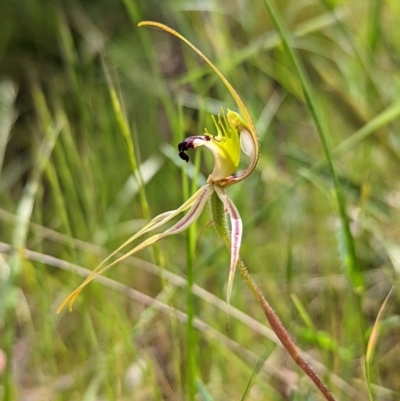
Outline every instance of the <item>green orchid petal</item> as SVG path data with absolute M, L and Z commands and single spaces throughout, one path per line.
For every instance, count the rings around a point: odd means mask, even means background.
M 224 113 L 221 117 L 219 114 L 217 122 L 214 117 L 213 120 L 217 129 L 218 135 L 205 143 L 205 146 L 213 153 L 215 160 L 215 165 L 213 170 L 208 179 L 208 183 L 214 183 L 224 179 L 234 173 L 239 166 L 240 158 L 240 143 L 237 129 L 229 124 Z
M 205 146 L 213 153 L 215 161 L 214 169 L 208 178 L 208 183 L 212 184 L 217 183 L 231 176 L 238 168 L 240 160 L 240 145 L 239 132 L 235 125 L 231 123 L 232 119 L 236 119 L 237 114 L 229 110 L 227 114 L 223 113 L 219 115 L 217 121 L 213 116 L 213 120 L 217 131 L 217 135 L 213 136 L 206 131 L 205 136 L 194 136 L 187 138 L 178 145 L 179 154 L 182 159 L 188 161 L 189 159 L 185 152 L 189 149 L 194 149 L 200 146 Z

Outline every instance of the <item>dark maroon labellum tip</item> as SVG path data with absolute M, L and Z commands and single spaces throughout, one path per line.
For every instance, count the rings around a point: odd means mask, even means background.
M 184 140 L 184 141 L 178 144 L 179 156 L 179 157 L 187 162 L 189 161 L 189 156 L 184 152 L 187 151 L 190 147 L 194 147 L 192 146 L 190 146 L 187 139 Z
M 181 158 L 187 162 L 189 161 L 189 156 L 184 152 L 190 149 L 194 149 L 195 145 L 194 144 L 195 140 L 210 141 L 212 137 L 208 136 L 192 136 L 185 139 L 185 140 L 178 144 L 179 155 L 180 157 Z
M 185 151 L 181 151 L 180 153 L 179 151 L 179 157 L 185 161 L 188 162 L 189 160 L 189 156 L 185 153 L 183 152 Z

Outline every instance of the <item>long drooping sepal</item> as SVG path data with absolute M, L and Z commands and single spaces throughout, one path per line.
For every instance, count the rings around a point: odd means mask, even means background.
M 191 225 L 200 215 L 204 207 L 214 190 L 213 186 L 207 184 L 201 188 L 187 201 L 177 210 L 164 213 L 158 216 L 136 234 L 128 240 L 98 265 L 88 277 L 84 280 L 82 284 L 71 293 L 63 302 L 58 309 L 57 314 L 68 304 L 71 311 L 75 300 L 85 286 L 97 276 L 102 274 L 111 267 L 137 252 L 151 245 L 167 236 L 181 232 Z M 130 243 L 145 233 L 161 226 L 183 211 L 190 207 L 189 212 L 177 223 L 163 233 L 157 234 L 145 240 L 133 249 L 111 263 L 104 266 L 108 260 Z
M 260 147 L 259 140 L 254 123 L 245 105 L 236 91 L 217 67 L 195 46 L 183 36 L 173 29 L 161 23 L 150 21 L 143 21 L 138 24 L 139 27 L 146 26 L 161 29 L 173 35 L 181 40 L 194 50 L 214 71 L 219 77 L 228 89 L 236 103 L 244 119 L 243 121 L 237 113 L 229 123 L 238 130 L 239 134 L 243 132 L 251 143 L 252 150 L 251 151 L 250 164 L 244 171 L 234 176 L 227 177 L 219 182 L 220 186 L 226 186 L 231 185 L 242 180 L 252 173 L 258 163 Z M 248 147 L 251 146 L 249 142 Z
M 230 263 L 230 267 L 228 280 L 227 293 L 227 305 L 229 308 L 232 293 L 233 283 L 236 267 L 238 262 L 243 229 L 242 225 L 242 221 L 238 211 L 232 200 L 229 197 L 225 190 L 217 186 L 214 186 L 215 191 L 219 198 L 222 202 L 227 213 L 229 214 L 231 223 Z

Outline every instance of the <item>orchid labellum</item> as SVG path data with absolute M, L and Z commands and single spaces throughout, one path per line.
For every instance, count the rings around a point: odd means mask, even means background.
M 229 245 L 230 245 L 230 266 L 227 291 L 227 305 L 229 306 L 231 295 L 234 275 L 239 256 L 242 234 L 242 222 L 236 207 L 226 192 L 225 188 L 241 181 L 251 174 L 257 165 L 259 154 L 259 141 L 254 124 L 247 109 L 238 94 L 222 74 L 205 55 L 186 39 L 174 30 L 162 24 L 154 22 L 140 22 L 139 27 L 146 26 L 158 28 L 166 31 L 179 38 L 192 48 L 214 71 L 218 75 L 234 98 L 241 115 L 232 111 L 223 112 L 214 120 L 216 135 L 212 135 L 207 131 L 201 136 L 194 136 L 187 138 L 178 145 L 179 155 L 184 161 L 189 161 L 188 150 L 203 146 L 211 151 L 215 160 L 214 168 L 205 185 L 176 210 L 167 212 L 157 216 L 110 255 L 99 265 L 92 272 L 77 289 L 73 291 L 61 305 L 59 311 L 67 304 L 71 310 L 73 302 L 85 286 L 96 277 L 126 258 L 168 236 L 181 232 L 189 227 L 201 214 L 205 206 L 215 193 L 222 203 L 225 211 L 230 217 L 231 229 Z M 174 225 L 163 232 L 152 236 L 148 238 L 122 256 L 107 264 L 110 259 L 129 244 L 146 233 L 162 226 L 178 215 L 188 209 L 185 216 Z M 237 172 L 242 151 L 249 156 L 250 161 L 248 167 L 242 172 Z M 216 226 L 221 223 L 213 215 Z

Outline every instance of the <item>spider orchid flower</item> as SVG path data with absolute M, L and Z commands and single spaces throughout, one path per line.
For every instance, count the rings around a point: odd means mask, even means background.
M 68 304 L 71 311 L 74 301 L 85 286 L 97 276 L 128 257 L 168 236 L 182 232 L 198 219 L 204 208 L 214 193 L 222 203 L 225 211 L 230 217 L 231 228 L 230 239 L 230 265 L 227 290 L 227 304 L 229 308 L 235 270 L 238 261 L 242 235 L 242 222 L 238 210 L 226 192 L 225 188 L 241 181 L 251 174 L 257 164 L 259 156 L 259 141 L 254 124 L 247 109 L 238 94 L 223 75 L 205 55 L 186 39 L 177 32 L 162 24 L 154 22 L 141 22 L 138 27 L 149 26 L 164 30 L 179 38 L 192 48 L 214 71 L 221 79 L 233 97 L 243 118 L 238 113 L 228 110 L 225 115 L 223 111 L 218 117 L 213 119 L 217 134 L 213 136 L 207 131 L 201 136 L 188 137 L 178 145 L 179 156 L 187 162 L 189 161 L 188 150 L 203 146 L 211 151 L 215 160 L 214 169 L 207 179 L 207 183 L 177 209 L 158 215 L 99 264 L 87 278 L 64 301 L 59 308 L 58 313 Z M 141 236 L 162 226 L 186 210 L 189 210 L 184 217 L 171 227 L 146 239 L 122 256 L 107 264 L 112 257 Z M 237 172 L 242 151 L 249 156 L 250 162 L 246 169 L 241 172 Z M 215 225 L 219 223 L 214 219 Z

